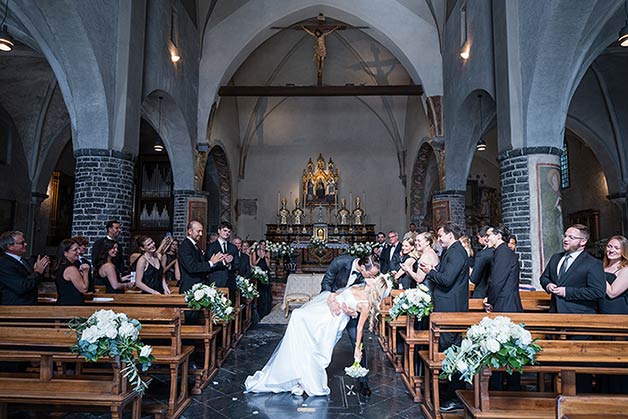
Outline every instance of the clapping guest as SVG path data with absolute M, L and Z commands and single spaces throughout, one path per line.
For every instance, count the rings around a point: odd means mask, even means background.
M 88 278 L 90 269 L 89 265 L 85 263 L 78 266 L 76 265 L 79 259 L 79 245 L 73 239 L 63 239 L 58 248 L 54 267 L 55 275 L 55 282 L 57 290 L 57 304 L 67 306 L 84 305 L 84 295 L 88 290 Z
M 76 263 L 77 268 L 80 268 L 81 265 L 86 264 L 89 266 L 88 277 L 88 292 L 94 292 L 94 282 L 92 276 L 92 267 L 91 263 L 84 255 L 86 254 L 89 243 L 89 240 L 84 236 L 75 236 L 71 238 L 78 244 L 79 248 L 79 258 Z
M 398 282 L 401 289 L 411 289 L 415 283 L 411 275 L 408 274 L 408 271 L 415 272 L 418 266 L 417 264 L 418 258 L 414 253 L 415 247 L 415 243 L 413 238 L 407 238 L 402 241 L 399 259 L 400 259 L 400 269 L 394 273 L 394 277 Z
M 398 271 L 400 261 L 399 256 L 401 249 L 398 238 L 398 233 L 394 231 L 389 231 L 388 235 L 389 245 L 385 247 L 381 254 L 380 259 L 380 271 L 383 273 L 387 273 L 391 271 Z
M 166 251 L 162 256 L 162 264 L 164 272 L 164 275 L 167 281 L 180 281 L 181 276 L 180 271 L 178 260 L 178 247 L 179 243 L 177 239 L 173 239 Z
M 96 267 L 96 259 L 101 253 L 102 248 L 106 240 L 117 241 L 121 231 L 121 224 L 117 219 L 114 219 L 106 221 L 105 225 L 107 233 L 105 237 L 100 238 L 95 241 L 92 247 L 92 265 Z M 124 268 L 124 258 L 122 249 L 118 243 L 118 253 L 113 262 L 121 273 Z
M 102 246 L 100 254 L 96 258 L 95 270 L 96 274 L 101 280 L 105 284 L 107 293 L 124 293 L 125 289 L 132 288 L 134 283 L 130 281 L 132 276 L 132 275 L 121 277 L 121 274 L 114 262 L 118 254 L 119 249 L 118 242 L 111 240 L 105 240 Z
M 248 244 L 246 244 L 247 252 L 244 251 L 244 243 L 241 238 L 236 236 L 233 240 L 233 243 L 236 248 L 237 252 L 234 259 L 236 274 L 241 276 L 245 278 L 249 278 L 251 273 L 250 257 L 248 251 Z
M 265 284 L 259 283 L 258 288 L 259 294 L 257 306 L 260 318 L 262 318 L 271 312 L 272 308 L 272 289 L 270 284 Z M 269 272 L 270 260 L 270 252 L 266 250 L 266 240 L 261 240 L 255 250 L 251 255 L 251 266 L 256 266 L 264 271 Z
M 137 243 L 143 255 L 138 258 L 136 267 L 135 284 L 143 293 L 154 294 L 169 294 L 171 293 L 164 275 L 163 274 L 163 268 L 161 264 L 162 255 L 164 251 L 170 244 L 172 238 L 169 236 L 163 239 L 157 250 L 154 240 L 147 236 L 138 236 Z
M 435 240 L 433 234 L 430 232 L 422 232 L 416 236 L 415 245 L 415 253 L 418 258 L 418 264 L 422 263 L 429 266 L 437 266 L 439 263 L 439 257 L 434 249 L 435 245 Z M 400 266 L 406 273 L 412 277 L 415 282 L 419 284 L 424 283 L 431 291 L 431 284 L 426 279 L 426 273 L 419 269 L 404 269 L 404 265 Z
M 384 232 L 378 232 L 376 237 L 376 241 L 377 247 L 374 247 L 373 252 L 373 253 L 377 258 L 378 262 L 386 243 L 386 236 Z

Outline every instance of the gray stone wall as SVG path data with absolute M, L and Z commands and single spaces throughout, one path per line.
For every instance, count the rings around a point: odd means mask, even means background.
M 449 214 L 450 216 L 449 221 L 460 226 L 463 232 L 466 230 L 465 211 L 465 191 L 451 190 L 447 190 L 433 194 L 432 203 L 447 201 L 449 202 Z M 434 222 L 438 224 L 436 214 L 434 212 L 432 216 Z M 438 225 L 433 226 L 437 229 Z
M 176 190 L 173 192 L 174 196 L 174 204 L 173 227 L 172 233 L 175 238 L 180 240 L 186 237 L 187 233 L 187 218 L 188 198 L 196 196 L 197 192 L 190 190 Z
M 119 239 L 125 252 L 125 258 L 128 254 L 130 237 L 129 231 L 132 221 L 135 159 L 129 154 L 111 150 L 93 149 L 79 149 L 74 151 L 76 162 L 74 208 L 73 214 L 72 235 L 84 235 L 89 239 L 91 244 L 97 239 L 104 236 L 106 232 L 104 225 L 107 220 L 118 219 L 123 227 Z

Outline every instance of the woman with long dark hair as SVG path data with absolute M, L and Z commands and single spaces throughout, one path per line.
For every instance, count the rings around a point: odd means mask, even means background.
M 66 306 L 71 305 L 84 305 L 84 295 L 88 290 L 89 274 L 90 268 L 88 264 L 80 264 L 77 268 L 76 264 L 79 259 L 80 254 L 79 245 L 75 240 L 69 239 L 63 239 L 58 247 L 54 268 L 55 276 L 55 283 L 57 290 L 57 304 Z
M 259 296 L 257 302 L 257 309 L 260 319 L 269 314 L 272 310 L 272 288 L 269 280 L 268 284 L 259 283 L 258 286 Z M 251 253 L 250 258 L 251 266 L 256 266 L 266 272 L 270 272 L 270 252 L 266 250 L 266 240 L 261 240 L 255 249 L 255 251 Z
M 117 241 L 107 239 L 104 241 L 102 249 L 99 255 L 97 255 L 95 263 L 95 275 L 105 284 L 107 293 L 124 293 L 125 289 L 132 288 L 134 283 L 130 281 L 131 275 L 121 277 L 121 275 L 113 261 L 118 254 L 119 248 Z
M 152 294 L 171 294 L 169 289 L 163 272 L 163 268 L 161 264 L 162 252 L 170 243 L 171 239 L 166 238 L 157 250 L 154 240 L 147 236 L 137 236 L 137 243 L 142 254 L 137 260 L 136 274 L 135 279 L 135 284 L 142 292 Z

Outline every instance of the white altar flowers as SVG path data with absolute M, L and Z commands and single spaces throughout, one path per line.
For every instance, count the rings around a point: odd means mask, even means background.
M 509 375 L 514 371 L 521 372 L 524 365 L 534 364 L 537 353 L 541 351 L 541 347 L 535 343 L 536 339 L 532 339 L 531 334 L 525 329 L 523 324 L 518 325 L 513 323 L 510 318 L 503 316 L 498 316 L 494 318 L 485 317 L 480 323 L 469 328 L 460 346 L 454 345 L 445 351 L 446 358 L 443 362 L 443 371 L 440 377 L 451 379 L 453 374 L 460 373 L 463 380 L 472 383 L 474 375 L 478 373 L 483 366 L 496 368 L 505 367 Z
M 417 288 L 411 288 L 394 298 L 393 305 L 390 310 L 390 316 L 392 320 L 403 314 L 407 314 L 416 316 L 419 319 L 430 314 L 433 310 L 433 306 L 432 297 L 427 287 L 423 284 L 419 284 Z
M 129 381 L 137 392 L 143 394 L 148 385 L 140 377 L 137 364 L 139 363 L 142 371 L 146 371 L 150 366 L 154 358 L 151 354 L 152 350 L 151 346 L 143 344 L 139 338 L 141 323 L 135 319 L 129 319 L 125 313 L 116 313 L 111 310 L 97 310 L 88 319 L 82 318 L 75 318 L 69 322 L 69 327 L 76 333 L 77 343 L 71 348 L 72 352 L 77 353 L 88 361 L 97 361 L 102 357 L 119 358 L 125 365 L 121 372 Z
M 253 284 L 247 279 L 239 275 L 236 278 L 236 286 L 240 291 L 242 296 L 248 300 L 252 300 L 260 295 L 259 293 L 254 284 Z
M 268 273 L 257 266 L 252 266 L 251 277 L 253 279 L 257 279 L 260 283 L 264 284 L 268 284 L 269 282 L 269 277 Z
M 185 300 L 190 308 L 197 310 L 204 308 L 208 309 L 212 312 L 213 322 L 226 321 L 234 317 L 234 309 L 230 300 L 221 292 L 217 290 L 214 284 L 208 285 L 197 283 L 189 290 L 185 291 Z

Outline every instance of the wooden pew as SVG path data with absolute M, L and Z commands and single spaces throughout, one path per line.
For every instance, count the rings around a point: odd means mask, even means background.
M 415 357 L 417 353 L 417 348 L 421 346 L 427 346 L 429 343 L 429 330 L 415 330 L 416 316 L 406 316 L 406 324 L 405 329 L 400 332 L 401 338 L 404 343 L 404 349 L 402 366 L 403 368 L 402 375 L 402 379 L 414 402 L 422 402 L 423 400 L 421 389 L 424 380 L 420 372 L 417 374 L 415 368 L 416 368 Z
M 428 351 L 421 351 L 420 355 L 425 367 L 424 373 L 425 387 L 424 402 L 422 409 L 425 416 L 429 418 L 441 417 L 439 410 L 439 392 L 438 385 L 444 354 L 438 350 L 438 341 L 441 333 L 462 333 L 486 316 L 493 317 L 500 315 L 509 316 L 514 323 L 524 323 L 533 336 L 543 339 L 538 343 L 545 349 L 537 357 L 538 365 L 524 367 L 524 371 L 543 373 L 560 373 L 555 393 L 534 393 L 516 392 L 514 396 L 508 392 L 488 392 L 488 383 L 491 370 L 484 371 L 476 380 L 473 392 L 460 391 L 461 398 L 465 404 L 468 417 L 554 417 L 554 399 L 558 394 L 575 395 L 575 373 L 627 374 L 628 370 L 624 366 L 628 361 L 628 341 L 569 340 L 579 336 L 619 337 L 624 338 L 628 335 L 628 317 L 617 315 L 548 314 L 542 313 L 433 313 L 430 317 L 430 339 Z M 594 362 L 604 363 L 604 367 L 590 366 Z M 535 416 L 529 416 L 529 411 L 533 411 Z M 513 411 L 512 415 L 508 416 L 508 410 Z M 542 384 L 538 388 L 543 391 Z
M 394 298 L 401 294 L 404 290 L 392 290 L 389 305 L 382 306 L 386 311 L 382 315 L 384 330 L 384 340 L 387 344 L 385 353 L 391 363 L 395 369 L 396 372 L 403 372 L 403 354 L 397 352 L 398 332 L 405 327 L 407 320 L 407 316 L 403 315 L 399 316 L 394 320 L 390 318 L 389 312 Z
M 556 419 L 597 419 L 601 417 L 613 419 L 628 418 L 628 413 L 627 409 L 628 403 L 628 395 L 589 395 L 585 396 L 558 396 L 556 404 Z
M 107 408 L 114 419 L 122 418 L 123 410 L 127 405 L 132 404 L 132 419 L 141 419 L 141 396 L 133 390 L 121 373 L 122 365 L 115 359 L 106 358 L 99 361 L 103 366 L 110 365 L 110 369 L 101 368 L 99 375 L 78 374 L 72 375 L 56 373 L 54 367 L 56 362 L 60 361 L 82 363 L 83 361 L 70 352 L 69 348 L 75 343 L 75 338 L 64 325 L 54 324 L 39 324 L 27 329 L 22 325 L 0 324 L 0 360 L 5 361 L 37 362 L 39 366 L 39 373 L 0 373 L 0 418 L 7 419 L 8 404 L 44 405 L 46 410 L 54 411 L 58 405 L 61 411 L 79 408 L 90 410 Z
M 144 307 L 115 307 L 113 311 L 126 313 L 130 317 L 138 320 L 142 325 L 140 336 L 144 343 L 153 345 L 152 355 L 156 357 L 154 364 L 168 365 L 166 373 L 170 375 L 170 388 L 167 408 L 158 405 L 147 406 L 147 410 L 159 414 L 164 410 L 168 418 L 176 418 L 181 415 L 191 402 L 188 392 L 188 361 L 193 350 L 193 346 L 183 346 L 181 342 L 181 312 L 176 308 Z M 88 307 L 84 306 L 67 308 L 54 306 L 13 306 L 9 307 L 0 307 L 0 325 L 9 326 L 19 326 L 27 330 L 37 325 L 56 325 L 56 327 L 63 327 L 74 340 L 76 335 L 67 328 L 68 321 L 77 316 L 86 318 L 101 307 Z M 170 343 L 164 346 L 164 340 Z M 177 381 L 181 378 L 180 387 Z

